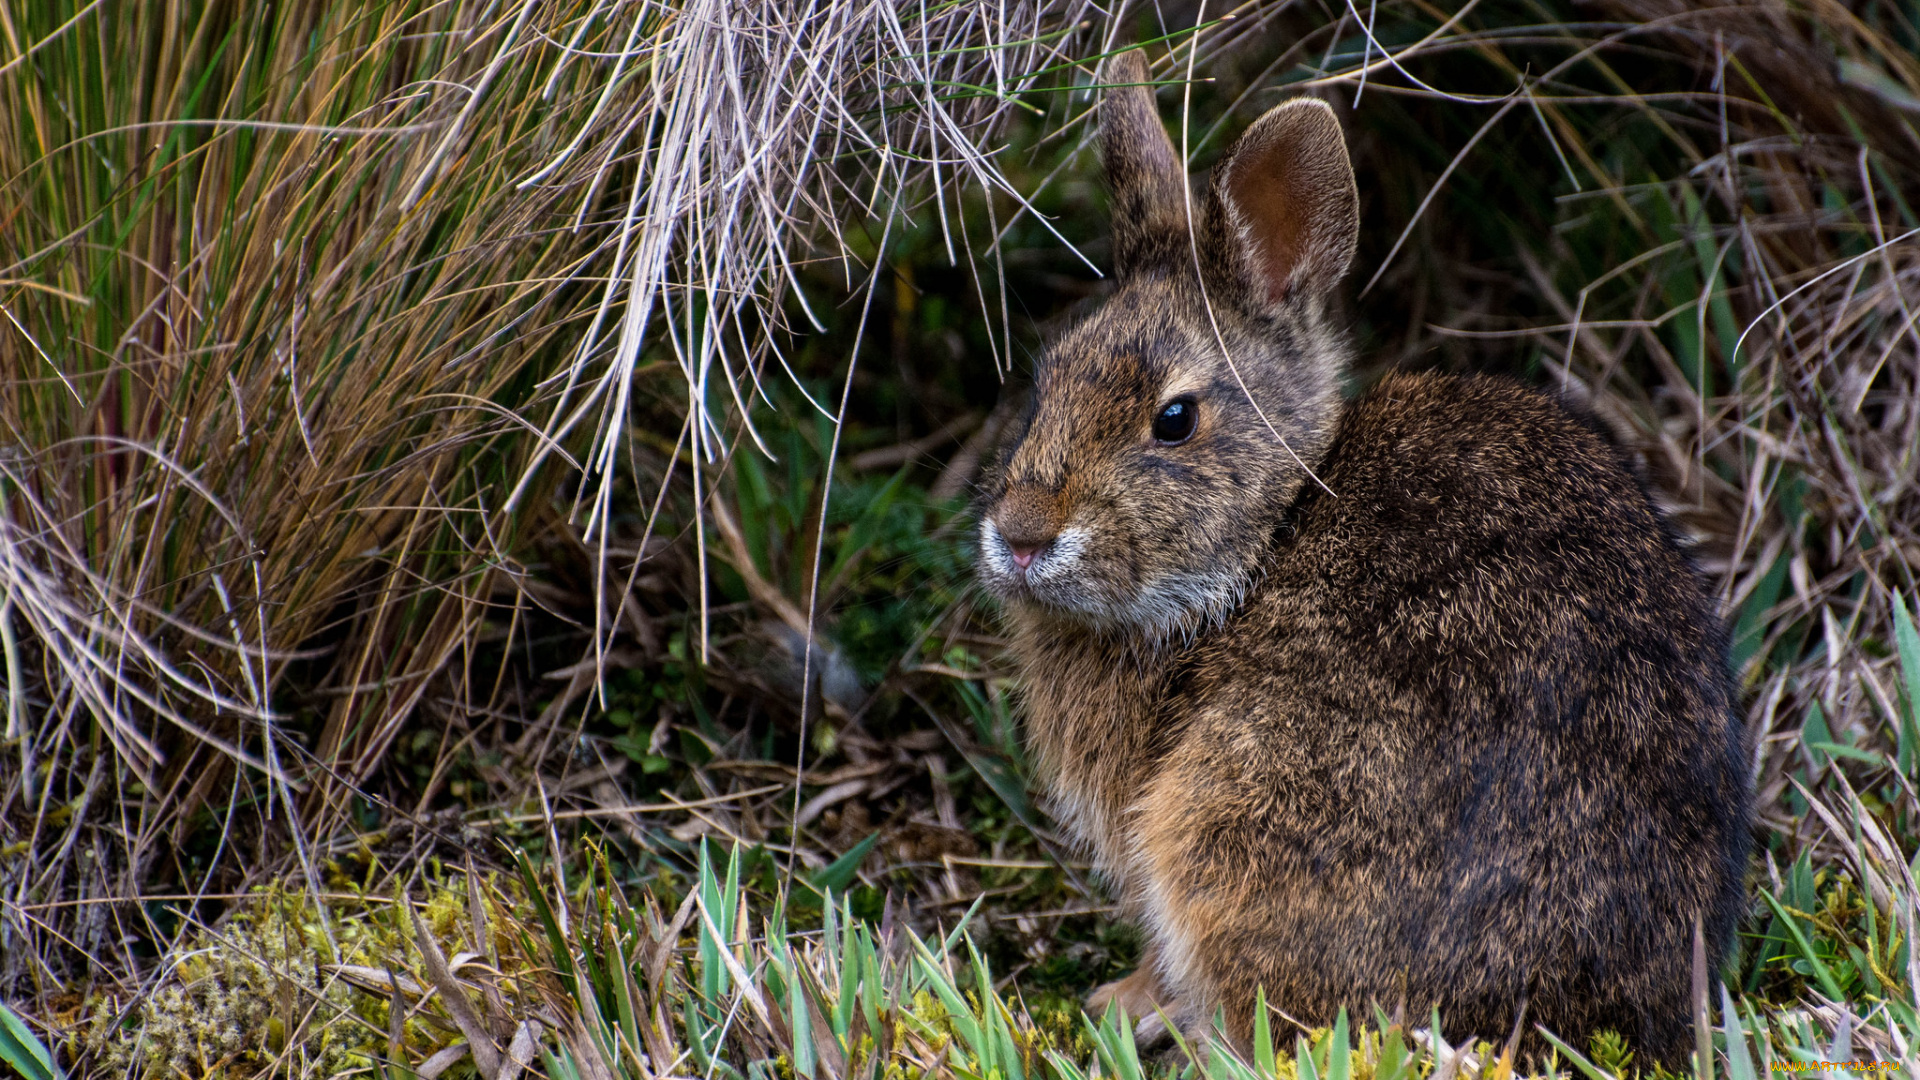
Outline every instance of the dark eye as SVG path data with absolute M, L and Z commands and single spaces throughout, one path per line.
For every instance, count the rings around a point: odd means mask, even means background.
M 1152 433 L 1155 440 L 1164 445 L 1175 445 L 1185 442 L 1194 433 L 1197 417 L 1197 407 L 1192 398 L 1181 397 L 1163 407 L 1153 422 Z

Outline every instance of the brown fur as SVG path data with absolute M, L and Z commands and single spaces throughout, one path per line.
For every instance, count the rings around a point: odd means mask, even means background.
M 1615 1027 L 1664 1063 L 1684 1060 L 1692 926 L 1700 918 L 1716 957 L 1730 940 L 1749 843 L 1751 800 L 1720 625 L 1700 583 L 1618 454 L 1593 428 L 1547 396 L 1495 379 L 1397 375 L 1343 409 L 1336 390 L 1347 347 L 1326 320 L 1325 299 L 1352 257 L 1357 201 L 1339 127 L 1324 104 L 1292 101 L 1261 118 L 1223 160 L 1189 228 L 1183 178 L 1145 88 L 1114 90 L 1102 106 L 1103 146 L 1115 189 L 1118 290 L 1105 308 L 1051 348 L 1037 371 L 1031 411 L 989 483 L 982 516 L 981 577 L 1004 600 L 1024 678 L 1029 739 L 1061 820 L 1085 843 L 1151 941 L 1142 973 L 1102 992 L 1135 1012 L 1154 1000 L 1192 1030 L 1223 1009 L 1230 1039 L 1245 1041 L 1257 986 L 1292 1017 L 1327 1023 L 1340 1007 L 1439 1007 L 1450 1034 L 1502 1038 L 1520 1013 L 1569 1038 Z M 1155 442 L 1152 418 L 1179 396 L 1198 404 L 1197 430 L 1179 446 Z M 1144 82 L 1144 64 L 1127 56 L 1109 82 Z M 1009 545 L 1039 551 L 1025 571 L 1010 561 Z

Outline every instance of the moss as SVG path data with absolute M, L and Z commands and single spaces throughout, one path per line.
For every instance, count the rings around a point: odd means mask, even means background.
M 218 928 L 193 932 L 174 953 L 178 958 L 157 988 L 128 1007 L 107 995 L 90 999 L 82 1010 L 87 1019 L 68 1047 L 105 1073 L 138 1077 L 249 1076 L 265 1070 L 284 1075 L 336 1075 L 371 1068 L 389 1054 L 390 997 L 350 984 L 331 965 L 345 964 L 406 975 L 416 955 L 410 926 L 390 903 L 350 896 L 322 909 L 306 894 L 269 886 L 258 891 Z M 419 915 L 437 941 L 457 942 L 467 921 L 467 898 L 463 881 L 432 889 Z M 452 1026 L 418 1010 L 402 1026 L 402 1040 L 408 1054 L 429 1055 L 455 1038 Z
M 161 988 L 141 999 L 123 1024 L 114 1025 L 115 1003 L 102 999 L 95 1004 L 92 1022 L 81 1037 L 83 1047 L 108 1068 L 131 1076 L 219 1076 L 251 1073 L 282 1058 L 297 1068 L 329 1075 L 370 1066 L 385 1042 L 372 1034 L 384 1025 L 386 1004 L 320 973 L 332 949 L 314 911 L 299 896 L 268 889 L 220 930 L 195 933 Z M 339 925 L 341 953 L 368 961 L 366 935 L 352 934 L 350 921 Z M 367 1025 L 353 1023 L 346 1014 L 357 1013 Z

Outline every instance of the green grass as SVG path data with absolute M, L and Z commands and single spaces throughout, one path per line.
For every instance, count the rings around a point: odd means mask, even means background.
M 1479 1038 L 1445 1037 L 1444 1017 L 1341 1016 L 1331 1028 L 1304 1032 L 1262 1007 L 1249 1062 L 1217 1047 L 1205 1054 L 1186 1041 L 1143 1056 L 1126 1015 L 1085 1016 L 1072 1002 L 1036 1002 L 994 975 L 969 923 L 979 905 L 928 933 L 855 919 L 839 889 L 852 867 L 831 867 L 771 897 L 746 885 L 756 853 L 736 847 L 722 860 L 704 843 L 682 901 L 665 907 L 618 884 L 605 857 L 592 857 L 572 884 L 523 860 L 515 876 L 449 874 L 430 887 L 420 915 L 401 918 L 395 903 L 345 884 L 331 938 L 302 896 L 272 891 L 255 898 L 223 930 L 200 933 L 176 979 L 183 988 L 147 998 L 117 1026 L 101 1022 L 115 1011 L 100 1002 L 93 1027 L 71 1041 L 121 1065 L 144 1061 L 162 1074 L 312 1065 L 407 1076 L 407 1062 L 457 1058 L 478 1038 L 508 1056 L 537 1047 L 548 1076 L 939 1076 L 1073 1079 L 1198 1074 L 1211 1078 L 1425 1078 L 1433 1073 L 1514 1076 L 1511 1050 Z M 1909 974 L 1874 973 L 1906 959 L 1902 932 L 1874 929 L 1912 913 L 1911 885 L 1893 885 L 1883 904 L 1798 865 L 1779 897 L 1760 890 L 1777 920 L 1748 959 L 1746 977 L 1802 976 L 1799 991 L 1822 990 L 1831 1003 L 1809 1008 L 1789 994 L 1735 994 L 1744 974 L 1732 969 L 1699 1011 L 1699 1034 L 1717 1063 L 1696 1073 L 1749 1080 L 1790 1064 L 1884 1059 L 1919 1035 Z M 1544 1031 L 1553 1049 L 1528 1075 L 1634 1076 L 1632 1049 L 1606 1033 L 1577 1048 Z M 226 1032 L 251 1021 L 267 1036 L 256 1048 Z M 1886 864 L 1857 848 L 1848 854 L 1883 873 Z

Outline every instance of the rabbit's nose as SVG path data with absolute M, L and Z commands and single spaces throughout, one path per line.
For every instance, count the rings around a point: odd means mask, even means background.
M 1028 482 L 1011 486 L 992 514 L 993 522 L 1013 561 L 1020 570 L 1025 571 L 1055 539 L 1064 523 L 1065 516 L 1063 501 L 1058 492 Z
M 1058 531 L 1050 522 L 1042 521 L 1024 520 L 1017 516 L 1008 515 L 996 523 L 1013 563 L 1024 572 L 1053 543 Z
M 1023 570 L 1027 569 L 1040 552 L 1047 545 L 1045 543 L 1026 545 L 1015 544 L 1009 541 L 1008 546 L 1009 552 L 1016 565 Z

